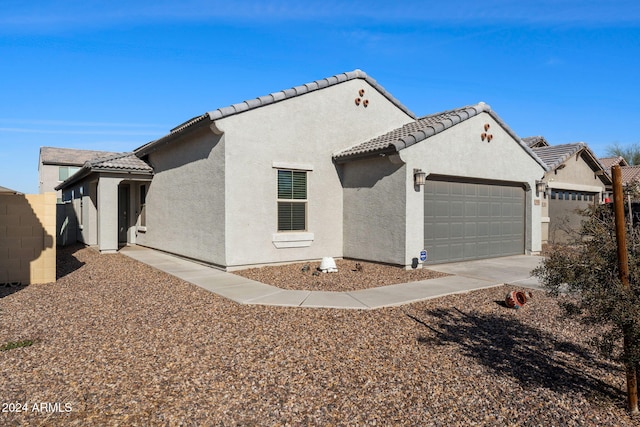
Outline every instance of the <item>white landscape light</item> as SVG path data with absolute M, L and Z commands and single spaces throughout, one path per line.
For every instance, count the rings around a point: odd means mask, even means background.
M 420 169 L 414 169 L 414 185 L 417 186 L 423 186 L 425 185 L 426 177 L 426 173 Z

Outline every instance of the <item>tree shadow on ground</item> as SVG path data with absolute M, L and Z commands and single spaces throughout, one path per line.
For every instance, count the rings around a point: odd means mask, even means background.
M 543 387 L 561 393 L 578 392 L 584 395 L 620 401 L 625 397 L 621 390 L 597 378 L 589 372 L 624 374 L 620 367 L 594 357 L 590 351 L 574 343 L 559 340 L 551 334 L 525 324 L 515 318 L 503 318 L 498 315 L 465 313 L 456 308 L 429 310 L 418 316 L 406 314 L 427 329 L 418 338 L 418 342 L 425 345 L 456 345 L 465 356 L 475 359 L 483 365 L 497 373 L 510 376 L 525 388 L 534 388 Z
M 77 259 L 74 255 L 76 252 L 84 248 L 85 246 L 81 244 L 75 244 L 70 246 L 58 247 L 57 252 L 56 278 L 57 280 L 81 268 L 85 263 Z

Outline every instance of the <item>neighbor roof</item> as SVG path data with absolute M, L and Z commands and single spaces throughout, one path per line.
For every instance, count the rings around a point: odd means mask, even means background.
M 40 160 L 42 164 L 64 165 L 71 166 L 81 166 L 86 162 L 94 158 L 116 154 L 112 152 L 89 150 L 87 150 L 51 147 L 40 147 Z
M 361 70 L 357 69 L 356 70 L 339 74 L 309 83 L 266 95 L 229 106 L 217 109 L 191 119 L 184 123 L 172 129 L 169 134 L 155 141 L 150 142 L 134 150 L 135 154 L 141 157 L 152 151 L 158 146 L 167 142 L 173 137 L 197 124 L 202 122 L 206 123 L 272 104 L 352 80 L 356 79 L 360 79 L 364 80 L 410 117 L 415 119 L 417 117 L 410 110 L 388 92 L 374 79 Z
M 547 165 L 551 171 L 556 169 L 577 153 L 583 153 L 586 161 L 594 171 L 607 171 L 589 148 L 584 142 L 565 144 L 550 146 L 534 147 L 532 149 Z M 605 174 L 601 175 L 601 180 L 607 183 L 610 183 L 610 178 Z
M 546 170 L 546 166 L 526 144 L 493 112 L 488 104 L 480 103 L 423 117 L 385 134 L 335 153 L 332 158 L 340 163 L 352 159 L 372 156 L 381 154 L 397 152 L 401 150 L 424 140 L 473 117 L 485 112 L 491 115 L 493 119 L 501 125 L 515 140 L 519 142 L 523 149 L 530 155 Z
M 0 186 L 0 194 L 22 194 L 14 190 L 4 187 Z
M 149 175 L 153 175 L 153 168 L 145 162 L 139 158 L 132 152 L 127 152 L 123 153 L 116 153 L 106 156 L 96 158 L 86 162 L 81 169 L 55 188 L 57 190 L 67 187 L 83 178 L 93 172 L 122 172 Z
M 640 166 L 625 166 L 620 168 L 621 172 L 622 184 L 628 184 L 632 182 L 640 182 Z
M 529 146 L 531 148 L 538 147 L 549 146 L 549 144 L 543 136 L 533 136 L 529 137 L 526 137 L 522 138 L 523 142 Z
M 612 166 L 616 165 L 625 166 L 629 166 L 628 162 L 621 156 L 617 156 L 619 157 L 611 157 L 599 158 L 600 163 L 607 169 L 610 170 Z

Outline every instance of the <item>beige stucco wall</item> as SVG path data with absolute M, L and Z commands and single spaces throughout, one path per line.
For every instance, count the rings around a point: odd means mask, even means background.
M 332 153 L 370 139 L 413 120 L 365 81 L 356 79 L 216 121 L 216 127 L 225 134 L 225 155 L 226 265 L 233 269 L 248 265 L 316 259 L 326 256 L 343 257 L 343 198 L 338 166 L 332 162 Z M 308 187 L 307 232 L 277 232 L 277 172 L 278 168 L 307 170 Z M 369 100 L 367 107 L 354 103 L 361 89 L 365 90 L 363 98 Z
M 551 236 L 555 234 L 556 228 L 560 226 L 566 227 L 566 219 L 562 219 L 563 224 L 560 224 L 560 218 L 552 218 L 549 209 L 551 191 L 556 190 L 569 190 L 590 193 L 596 193 L 596 198 L 595 203 L 600 203 L 602 200 L 602 195 L 606 190 L 606 185 L 585 160 L 583 152 L 582 151 L 572 156 L 563 163 L 564 167 L 547 173 L 544 178 L 549 188 L 546 195 L 542 201 L 541 219 L 542 223 L 542 233 L 541 238 L 543 243 L 547 243 L 551 240 L 556 240 Z M 580 224 L 581 218 L 577 213 L 570 223 L 574 228 L 578 228 Z M 575 203 L 575 209 L 582 208 L 587 204 L 583 203 Z M 563 241 L 563 237 L 564 233 L 560 233 L 557 241 Z
M 6 283 L 19 282 L 23 284 L 30 284 L 56 282 L 56 194 L 51 192 L 37 195 L 0 195 L 0 283 Z
M 541 250 L 541 200 L 535 193 L 535 182 L 543 177 L 545 170 L 489 113 L 484 112 L 426 140 L 402 150 L 399 155 L 406 164 L 405 168 L 406 216 L 407 214 L 406 229 L 405 265 L 410 265 L 412 258 L 417 257 L 424 244 L 424 195 L 422 191 L 416 191 L 413 184 L 413 169 L 422 169 L 427 175 L 427 180 L 431 174 L 519 183 L 530 189 L 526 191 L 525 210 L 525 252 L 536 253 Z M 490 125 L 488 133 L 493 135 L 491 142 L 480 140 L 486 123 Z

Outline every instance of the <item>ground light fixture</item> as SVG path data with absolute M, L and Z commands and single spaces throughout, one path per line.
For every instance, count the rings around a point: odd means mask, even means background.
M 414 185 L 418 187 L 419 186 L 424 186 L 426 181 L 426 173 L 420 169 L 414 169 L 413 173 L 414 177 Z

